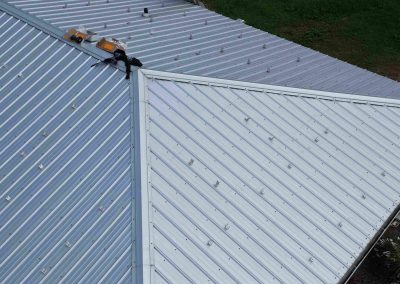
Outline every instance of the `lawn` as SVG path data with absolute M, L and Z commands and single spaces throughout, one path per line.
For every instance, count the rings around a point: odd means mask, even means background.
M 375 72 L 400 81 L 400 0 L 205 0 L 208 8 L 235 19 L 239 18 L 244 19 L 246 23 L 259 29 L 264 30 L 340 59 Z

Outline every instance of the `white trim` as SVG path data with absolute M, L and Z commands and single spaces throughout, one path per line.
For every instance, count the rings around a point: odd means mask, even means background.
M 370 104 L 397 107 L 400 107 L 400 92 L 399 95 L 399 99 L 391 99 L 378 97 L 358 95 L 338 93 L 322 91 L 279 86 L 239 81 L 198 76 L 182 74 L 160 71 L 144 69 L 141 69 L 142 73 L 147 77 L 162 80 L 176 81 L 181 82 L 205 85 L 242 89 L 247 89 L 247 90 L 272 93 L 283 95 L 296 96 L 329 100 L 343 101 L 364 104 Z
M 154 266 L 152 232 L 152 211 L 149 183 L 149 151 L 147 142 L 148 134 L 147 128 L 148 126 L 148 105 L 145 88 L 146 79 L 139 69 L 134 75 L 132 80 L 134 96 L 134 113 L 135 135 L 135 189 L 136 235 L 136 246 L 135 250 L 136 260 L 136 283 L 150 284 L 154 282 L 152 275 L 152 270 L 154 270 Z

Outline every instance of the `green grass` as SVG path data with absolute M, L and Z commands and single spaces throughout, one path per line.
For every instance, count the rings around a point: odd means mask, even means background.
M 234 19 L 240 18 L 245 20 L 247 24 L 272 33 L 356 65 L 400 81 L 400 0 L 204 0 L 209 8 Z

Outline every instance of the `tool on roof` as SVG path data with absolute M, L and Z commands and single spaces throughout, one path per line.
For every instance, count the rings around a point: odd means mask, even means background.
M 136 58 L 127 56 L 124 50 L 118 49 L 113 52 L 113 57 L 107 58 L 100 62 L 94 64 L 90 67 L 96 66 L 101 63 L 117 65 L 118 61 L 122 61 L 125 63 L 126 71 L 126 79 L 130 79 L 131 66 L 143 67 L 142 66 L 144 65 Z
M 88 39 L 89 36 L 86 31 L 87 30 L 82 27 L 81 27 L 77 29 L 74 28 L 70 28 L 64 35 L 64 39 L 74 42 L 78 44 L 81 44 L 81 42 L 87 39 Z
M 121 50 L 125 51 L 127 47 L 127 45 L 123 42 L 114 38 L 108 39 L 110 38 L 102 38 L 97 44 L 96 46 L 99 48 L 111 53 L 113 53 L 117 50 Z

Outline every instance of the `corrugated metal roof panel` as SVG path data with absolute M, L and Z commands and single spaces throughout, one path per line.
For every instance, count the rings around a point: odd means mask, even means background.
M 150 219 L 154 261 L 154 278 L 161 283 L 207 282 L 220 283 L 240 282 L 245 283 L 337 283 L 351 267 L 398 205 L 400 194 L 399 182 L 400 170 L 400 105 L 397 101 L 310 91 L 170 74 L 146 70 L 142 99 L 148 102 L 146 119 L 149 172 L 149 192 L 152 215 Z
M 115 0 L 111 1 L 95 0 L 52 1 L 46 0 L 33 1 L 21 0 L 8 0 L 8 2 L 62 29 L 83 25 L 98 32 L 103 36 L 110 36 L 126 40 L 129 45 L 128 52 L 142 60 L 146 68 L 150 69 L 244 81 L 320 90 L 385 97 L 400 98 L 400 83 L 372 73 L 270 34 L 248 26 L 182 0 L 168 0 L 164 1 L 154 0 L 145 1 L 133 0 Z M 144 7 L 148 7 L 152 17 L 146 19 L 141 15 Z
M 83 281 L 87 283 L 112 282 L 132 282 L 134 278 L 133 264 L 132 216 L 133 212 L 131 158 L 131 108 L 128 83 L 123 72 L 105 65 L 89 67 L 98 60 L 83 52 L 32 26 L 28 22 L 1 11 L 0 18 L 0 180 L 0 283 L 74 282 Z

